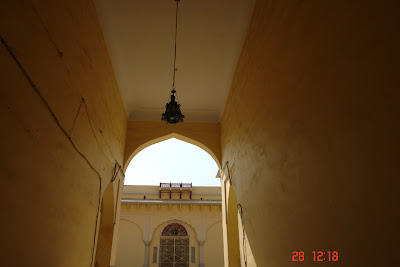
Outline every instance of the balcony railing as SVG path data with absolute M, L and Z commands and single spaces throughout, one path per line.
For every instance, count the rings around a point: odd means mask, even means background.
M 182 194 L 189 194 L 190 200 L 192 197 L 192 183 L 160 183 L 159 196 L 161 199 L 163 193 L 167 193 L 169 194 L 169 198 L 172 199 L 172 194 L 178 194 L 179 192 L 180 198 L 181 200 L 182 198 Z

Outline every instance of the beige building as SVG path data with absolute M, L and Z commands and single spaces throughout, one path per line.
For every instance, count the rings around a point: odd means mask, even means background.
M 203 240 L 203 258 L 206 267 L 212 264 L 207 246 L 207 227 L 211 224 L 204 223 L 204 214 L 222 213 L 223 265 L 228 266 L 288 267 L 301 266 L 386 267 L 399 265 L 398 250 L 400 237 L 398 213 L 399 206 L 400 96 L 399 54 L 400 40 L 400 0 L 253 0 L 181 0 L 177 54 L 176 90 L 185 121 L 178 124 L 166 124 L 160 120 L 172 88 L 175 17 L 175 2 L 167 0 L 142 1 L 106 0 L 2 0 L 0 6 L 0 205 L 1 267 L 102 267 L 117 266 L 117 244 L 129 241 L 118 237 L 119 226 L 133 236 L 143 232 L 138 242 L 119 247 L 134 250 L 144 262 L 147 246 L 149 265 L 153 262 L 153 249 L 160 246 L 164 229 L 170 223 L 181 224 L 166 229 L 185 229 L 189 242 L 189 260 L 193 254 L 196 265 L 200 263 L 200 244 Z M 121 199 L 138 197 L 123 193 L 124 172 L 131 159 L 144 147 L 174 137 L 201 147 L 213 157 L 219 167 L 222 180 L 221 205 L 189 206 L 170 205 L 175 215 L 197 212 L 201 222 L 162 217 L 147 219 L 153 213 L 163 215 L 169 204 L 121 204 Z M 133 215 L 130 221 L 120 220 L 122 214 Z M 212 225 L 209 231 L 218 231 Z
M 124 186 L 122 193 L 122 203 L 120 213 L 115 266 L 120 267 L 143 266 L 196 266 L 223 267 L 223 244 L 221 198 L 221 187 L 192 187 L 180 187 L 180 184 L 172 184 L 171 188 L 169 183 L 162 186 L 163 192 L 160 199 L 160 186 Z M 172 192 L 170 197 L 169 188 Z

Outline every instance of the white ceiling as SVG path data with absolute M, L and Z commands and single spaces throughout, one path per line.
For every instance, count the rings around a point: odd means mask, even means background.
M 139 120 L 160 121 L 172 88 L 176 2 L 171 0 L 95 0 L 114 68 L 129 120 Z M 240 52 L 244 37 L 253 7 L 254 0 L 181 0 L 179 5 L 178 24 L 176 88 L 179 102 L 186 121 L 199 122 L 215 122 L 219 121 Z

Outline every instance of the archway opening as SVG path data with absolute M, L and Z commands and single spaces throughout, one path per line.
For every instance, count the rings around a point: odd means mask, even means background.
M 220 186 L 220 180 L 215 178 L 219 168 L 215 160 L 210 154 L 200 147 L 184 141 L 174 138 L 169 139 L 156 143 L 146 147 L 139 152 L 132 158 L 126 171 L 125 185 L 158 185 L 161 183 L 191 183 L 195 186 Z

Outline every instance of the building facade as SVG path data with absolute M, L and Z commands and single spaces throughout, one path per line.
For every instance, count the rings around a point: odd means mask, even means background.
M 171 184 L 167 183 L 162 186 L 123 186 L 122 197 L 119 222 L 115 266 L 120 267 L 143 266 L 167 266 L 192 267 L 196 266 L 219 267 L 224 267 L 221 198 L 221 187 L 191 187 L 191 185 Z

